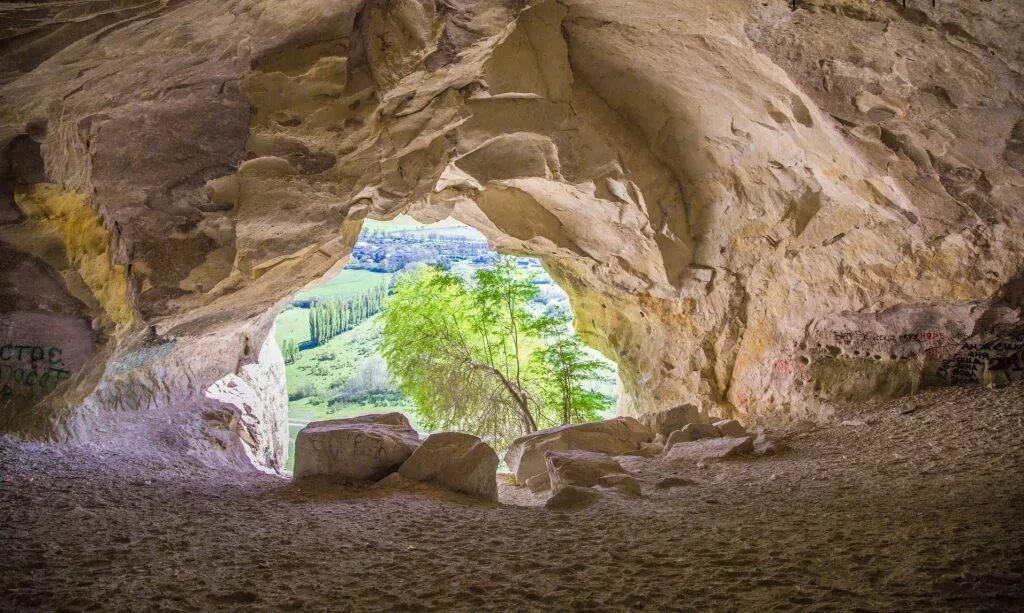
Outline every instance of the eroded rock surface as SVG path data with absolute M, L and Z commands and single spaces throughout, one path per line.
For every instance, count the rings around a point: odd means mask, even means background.
M 102 441 L 112 407 L 198 431 L 212 426 L 196 414 L 210 385 L 256 360 L 277 309 L 292 293 L 343 265 L 365 217 L 388 218 L 405 211 L 427 222 L 451 215 L 480 229 L 499 250 L 538 256 L 570 296 L 580 333 L 620 365 L 623 413 L 637 415 L 692 401 L 706 414 L 759 419 L 820 418 L 831 399 L 902 395 L 932 384 L 1002 383 L 1021 377 L 1024 160 L 1024 6 L 1015 0 L 937 3 L 935 7 L 866 0 L 800 0 L 795 11 L 784 1 L 600 0 L 435 3 L 291 0 L 190 1 L 153 5 L 131 0 L 117 5 L 7 4 L 0 9 L 0 256 L 19 279 L 0 288 L 0 339 L 6 345 L 44 349 L 43 361 L 0 355 L 3 429 Z M 49 364 L 49 349 L 58 349 L 63 363 Z

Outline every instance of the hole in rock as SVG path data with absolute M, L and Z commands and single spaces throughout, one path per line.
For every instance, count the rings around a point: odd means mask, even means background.
M 538 259 L 500 255 L 490 249 L 484 236 L 471 227 L 450 219 L 427 225 L 403 215 L 389 222 L 367 220 L 345 268 L 340 273 L 296 294 L 276 319 L 276 340 L 284 357 L 288 399 L 288 471 L 294 468 L 296 434 L 310 422 L 393 412 L 403 413 L 423 439 L 432 432 L 459 431 L 481 436 L 502 456 L 509 442 L 530 430 L 613 417 L 618 392 L 616 365 L 580 342 L 573 329 L 568 295 L 551 280 Z M 520 406 L 501 393 L 506 386 L 472 374 L 494 367 L 523 391 L 532 423 L 524 424 Z M 585 363 L 573 380 L 575 396 L 564 395 L 550 365 L 559 361 L 566 365 L 565 349 L 581 351 L 574 364 Z M 493 295 L 514 283 L 516 297 Z M 522 306 L 512 318 L 508 312 Z

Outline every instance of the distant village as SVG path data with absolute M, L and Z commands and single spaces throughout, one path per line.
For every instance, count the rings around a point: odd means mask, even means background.
M 468 237 L 443 230 L 435 231 L 414 230 L 381 232 L 365 231 L 355 246 L 347 268 L 384 273 L 394 273 L 422 263 L 438 264 L 447 269 L 459 263 L 464 263 L 476 268 L 485 267 L 493 263 L 498 254 L 490 250 L 486 240 Z M 519 258 L 518 263 L 523 269 L 541 268 L 539 261 L 529 258 Z

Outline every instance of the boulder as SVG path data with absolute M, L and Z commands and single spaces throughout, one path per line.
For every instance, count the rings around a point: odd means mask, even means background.
M 561 426 L 529 434 L 514 441 L 505 456 L 505 462 L 515 474 L 518 481 L 525 483 L 528 478 L 546 471 L 544 455 L 547 451 L 557 451 L 580 450 L 616 455 L 639 449 L 641 444 L 651 440 L 653 434 L 636 419 L 631 417 L 618 417 L 612 419 L 589 423 Z
M 663 458 L 670 460 L 680 460 L 700 462 L 711 459 L 721 459 L 753 452 L 753 436 L 748 436 L 744 438 L 728 437 L 703 439 L 697 441 L 677 443 L 667 450 Z
M 549 474 L 547 472 L 543 472 L 527 479 L 525 482 L 526 487 L 533 493 L 538 493 L 547 490 L 551 487 Z
M 644 414 L 639 418 L 640 422 L 650 429 L 653 434 L 667 436 L 691 423 L 697 423 L 701 421 L 699 409 L 695 405 L 689 404 L 684 404 L 666 410 Z
M 720 421 L 714 423 L 714 428 L 715 426 L 723 437 L 745 437 L 749 434 L 745 428 L 736 420 L 729 419 Z
M 550 509 L 557 510 L 578 510 L 589 506 L 596 502 L 600 499 L 601 495 L 598 491 L 587 487 L 571 486 L 567 486 L 546 501 L 545 506 Z
M 708 424 L 689 424 L 682 429 L 672 433 L 664 447 L 664 452 L 668 452 L 675 444 L 695 441 L 703 439 L 720 437 L 720 432 L 715 426 Z
M 475 436 L 456 432 L 432 433 L 401 466 L 398 471 L 401 476 L 412 481 L 430 482 L 452 490 L 487 500 L 497 500 L 497 490 L 496 473 L 499 462 L 498 456 L 491 447 Z
M 545 458 L 552 491 L 556 493 L 567 486 L 593 487 L 603 478 L 609 475 L 626 475 L 626 471 L 622 467 L 619 462 L 607 454 L 583 451 L 550 451 L 545 453 Z
M 413 453 L 422 442 L 403 414 L 397 413 L 367 415 L 353 418 L 311 422 L 298 433 L 295 444 L 295 462 L 294 475 L 296 479 L 315 476 L 325 476 L 344 483 L 354 483 L 378 480 L 396 471 Z

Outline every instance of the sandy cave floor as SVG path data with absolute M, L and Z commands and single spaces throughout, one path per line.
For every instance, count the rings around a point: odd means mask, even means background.
M 382 490 L 300 491 L 279 479 L 258 474 L 239 475 L 160 464 L 146 457 L 89 448 L 69 449 L 0 439 L 0 610 L 497 610 L 841 610 L 908 611 L 1020 610 L 1024 603 L 1024 383 L 1001 389 L 974 388 L 931 392 L 898 401 L 841 408 L 831 423 L 813 432 L 783 437 L 794 450 L 780 455 L 697 466 L 630 460 L 645 484 L 644 500 L 610 498 L 584 511 L 568 513 L 527 506 L 469 504 L 450 496 Z M 653 484 L 671 474 L 692 478 L 698 485 L 659 490 Z M 504 501 L 535 502 L 529 494 L 503 485 Z M 866 421 L 864 426 L 838 425 L 849 418 Z

